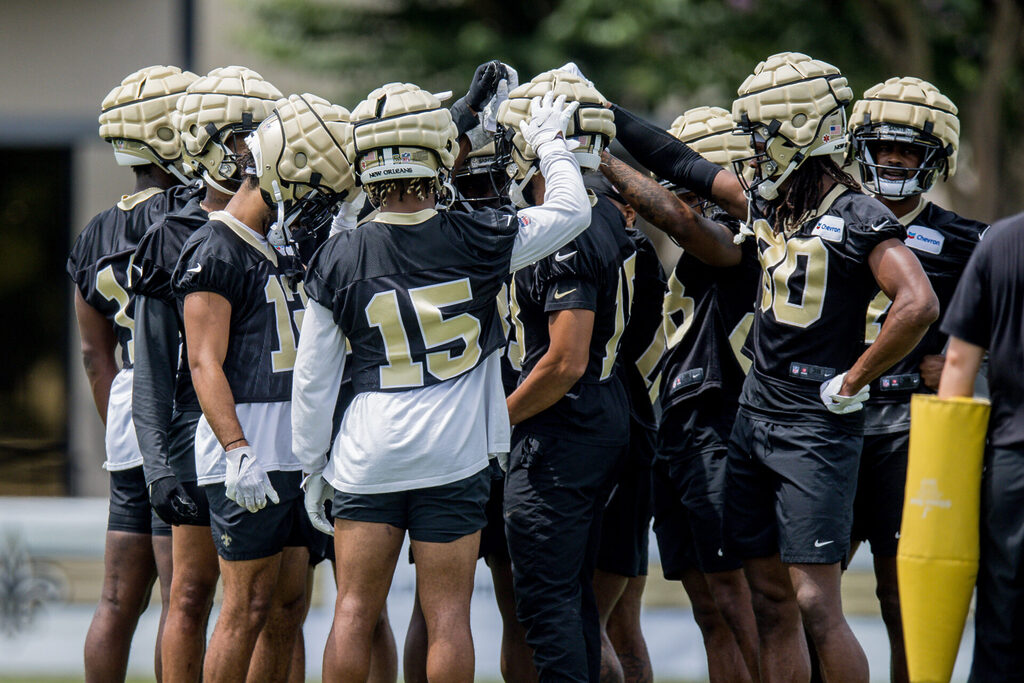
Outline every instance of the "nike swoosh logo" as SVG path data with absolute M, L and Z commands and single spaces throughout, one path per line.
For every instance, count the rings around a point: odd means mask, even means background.
M 575 291 L 576 291 L 577 287 L 572 289 L 564 292 L 555 292 L 554 297 L 557 300 L 562 298 Z
M 876 224 L 871 226 L 870 226 L 872 230 L 877 232 L 884 227 L 890 225 L 889 219 L 883 219 Z
M 563 262 L 568 259 L 575 255 L 577 251 L 573 251 L 566 254 L 556 253 L 554 257 L 556 262 Z
M 824 541 L 826 542 L 821 542 L 817 540 L 815 540 L 814 544 L 815 548 L 820 548 L 828 545 L 834 543 L 834 540 Z
M 202 270 L 202 266 L 203 265 L 199 264 L 192 268 L 190 268 L 185 272 L 198 274 Z

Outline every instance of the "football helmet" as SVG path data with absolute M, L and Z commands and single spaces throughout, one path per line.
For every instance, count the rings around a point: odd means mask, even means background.
M 450 183 L 449 175 L 458 152 L 457 129 L 447 108 L 443 107 L 437 96 L 410 83 L 389 83 L 374 90 L 353 109 L 351 116 L 351 133 L 345 150 L 355 165 L 355 184 L 364 185 L 391 180 L 422 178 L 433 179 L 433 189 L 440 197 Z
M 480 149 L 469 153 L 463 162 L 453 173 L 453 182 L 456 192 L 456 201 L 468 210 L 476 208 L 497 207 L 507 201 L 507 188 L 509 179 L 505 172 L 505 164 L 511 160 L 506 156 L 503 164 L 500 155 L 496 152 L 497 146 L 493 140 Z
M 345 148 L 350 136 L 349 113 L 345 108 L 332 104 L 321 98 L 307 93 L 277 100 L 273 112 L 244 140 L 253 156 L 254 169 L 241 169 L 244 174 L 258 177 L 261 194 L 269 206 L 277 211 L 277 220 L 268 232 L 268 240 L 275 246 L 283 247 L 308 235 L 325 235 L 338 208 L 355 184 L 352 169 Z M 298 217 L 297 230 L 290 228 Z
M 99 136 L 113 145 L 116 163 L 127 166 L 155 164 L 184 182 L 189 181 L 182 166 L 181 138 L 172 120 L 176 102 L 191 83 L 197 79 L 196 75 L 173 66 L 158 66 L 144 68 L 129 75 L 103 99 L 99 119 Z
M 234 194 L 241 180 L 236 153 L 228 144 L 229 136 L 236 134 L 244 136 L 252 132 L 271 113 L 282 94 L 258 73 L 240 65 L 214 69 L 192 83 L 177 103 L 175 122 L 183 143 L 185 164 L 191 173 L 225 194 Z
M 755 154 L 747 159 L 735 161 L 734 166 L 748 192 L 755 190 L 764 199 L 776 199 L 780 185 L 811 156 L 832 156 L 840 165 L 847 145 L 845 107 L 852 99 L 852 92 L 845 78 L 836 67 L 800 53 L 787 52 L 774 55 L 761 62 L 739 88 L 731 110 L 734 123 L 744 132 L 751 135 Z M 756 163 L 754 181 L 747 183 L 742 170 L 751 161 Z
M 956 106 L 931 83 L 914 77 L 894 77 L 872 87 L 854 105 L 849 127 L 853 158 L 859 163 L 863 184 L 872 193 L 894 201 L 928 191 L 940 175 L 945 179 L 955 174 L 960 128 Z M 919 148 L 922 159 L 917 168 L 884 166 L 875 160 L 872 149 L 875 143 L 883 141 L 905 143 Z
M 497 119 L 504 144 L 513 162 L 507 166 L 506 172 L 512 180 L 508 193 L 519 208 L 527 206 L 523 191 L 538 169 L 536 152 L 526 141 L 519 128 L 521 122 L 529 118 L 532 99 L 553 91 L 554 96 L 566 95 L 566 102 L 580 102 L 566 132 L 566 140 L 584 170 L 597 170 L 601 154 L 615 136 L 614 114 L 606 107 L 607 101 L 588 81 L 568 71 L 557 69 L 542 73 L 511 91 L 508 98 L 499 109 Z

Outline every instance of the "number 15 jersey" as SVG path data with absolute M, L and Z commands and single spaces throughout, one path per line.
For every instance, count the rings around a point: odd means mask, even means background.
M 826 194 L 815 213 L 793 231 L 773 233 L 770 217 L 760 213 L 757 202 L 751 207 L 751 226 L 754 232 L 762 271 L 751 341 L 754 364 L 741 392 L 740 405 L 745 411 L 782 423 L 800 423 L 812 415 L 858 430 L 863 415 L 835 416 L 826 409 L 819 398 L 820 383 L 849 369 L 863 351 L 864 331 L 863 321 L 867 308 L 878 287 L 867 261 L 871 252 L 882 241 L 905 238 L 905 230 L 892 213 L 877 200 L 839 184 Z

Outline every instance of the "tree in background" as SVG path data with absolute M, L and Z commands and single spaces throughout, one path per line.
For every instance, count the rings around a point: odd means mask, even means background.
M 1016 0 L 631 0 L 331 0 L 253 0 L 244 6 L 255 15 L 257 31 L 246 32 L 247 42 L 276 59 L 322 73 L 337 73 L 339 101 L 354 102 L 385 80 L 407 80 L 435 90 L 462 89 L 478 63 L 496 57 L 514 66 L 524 78 L 574 59 L 609 99 L 651 113 L 665 124 L 686 107 L 709 103 L 728 107 L 738 85 L 760 59 L 779 51 L 800 51 L 838 65 L 849 78 L 856 94 L 889 76 L 917 76 L 933 82 L 958 105 L 962 124 L 961 171 L 949 188 L 951 209 L 988 221 L 1024 208 L 1024 168 L 1020 162 L 1024 140 L 1017 127 L 1018 112 L 1024 111 L 1024 13 Z

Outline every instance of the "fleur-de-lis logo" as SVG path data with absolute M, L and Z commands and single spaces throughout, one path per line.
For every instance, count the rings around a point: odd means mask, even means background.
M 232 539 L 227 533 L 223 533 L 220 538 L 222 542 L 222 544 L 226 547 L 230 546 Z
M 44 563 L 33 560 L 20 536 L 9 532 L 3 542 L 3 547 L 0 553 L 0 634 L 10 639 L 29 629 L 38 613 L 47 603 L 63 601 L 66 596 L 65 582 L 55 568 Z

